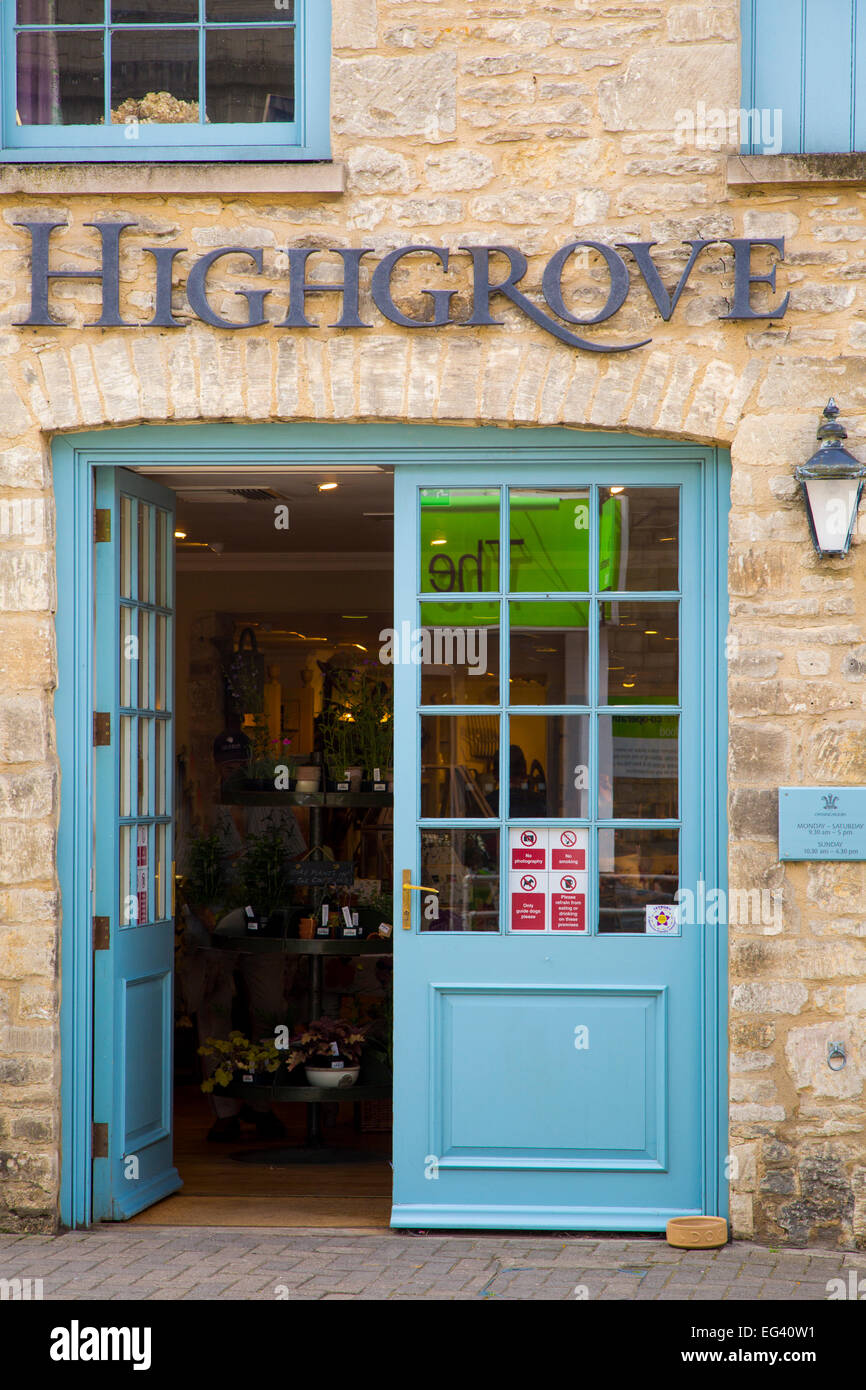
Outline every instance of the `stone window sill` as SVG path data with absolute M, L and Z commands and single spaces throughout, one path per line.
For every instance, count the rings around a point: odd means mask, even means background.
M 233 196 L 270 195 L 313 195 L 321 198 L 338 196 L 346 191 L 346 165 L 337 161 L 318 162 L 236 162 L 154 163 L 0 164 L 0 194 L 73 195 L 193 195 L 200 194 Z
M 866 152 L 771 155 L 729 155 L 727 161 L 727 184 L 729 189 L 746 190 L 758 190 L 782 186 L 866 185 Z

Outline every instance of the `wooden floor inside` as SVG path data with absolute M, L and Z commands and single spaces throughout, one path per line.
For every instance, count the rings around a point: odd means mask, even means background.
M 241 1163 L 231 1157 L 246 1150 L 264 1150 L 304 1144 L 306 1133 L 306 1105 L 274 1105 L 273 1109 L 288 1130 L 288 1139 L 261 1141 L 252 1126 L 243 1124 L 241 1139 L 227 1144 L 208 1143 L 206 1135 L 214 1119 L 210 1104 L 196 1085 L 178 1086 L 175 1093 L 175 1162 L 184 1184 L 180 1192 L 163 1200 L 131 1219 L 138 1224 L 178 1226 L 228 1226 L 350 1228 L 388 1228 L 391 1208 L 391 1133 L 363 1133 L 354 1128 L 352 1104 L 340 1104 L 338 1124 L 324 1127 L 324 1141 L 330 1146 L 364 1150 L 378 1156 L 371 1162 L 281 1165 Z

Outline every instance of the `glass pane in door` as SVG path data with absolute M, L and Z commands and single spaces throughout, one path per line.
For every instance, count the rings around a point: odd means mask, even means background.
M 635 828 L 631 829 L 599 829 L 598 835 L 599 877 L 599 933 L 646 934 L 648 930 L 669 924 L 672 932 L 675 926 L 675 913 L 661 913 L 675 905 L 675 895 L 679 885 L 679 830 L 664 828 Z
M 121 597 L 128 598 L 133 598 L 132 583 L 132 547 L 133 503 L 132 499 L 126 496 L 121 496 L 119 509 L 120 517 L 120 543 L 119 547 L 120 591 Z
M 137 705 L 138 671 L 138 636 L 136 628 L 136 611 L 130 604 L 123 604 L 120 608 L 120 705 L 126 708 Z
M 629 487 L 612 485 L 599 488 L 599 590 L 659 592 L 677 590 L 679 586 L 679 487 Z
M 598 720 L 599 775 L 598 780 L 598 816 L 604 819 L 675 819 L 678 814 L 678 717 L 674 715 L 602 716 Z
M 444 714 L 421 716 L 421 815 L 425 818 L 472 818 L 497 816 L 499 799 L 499 716 L 495 714 L 462 715 Z
M 589 718 L 585 715 L 529 715 L 512 713 L 510 717 L 510 761 L 509 814 L 511 818 L 541 818 L 547 820 L 587 817 L 589 802 Z
M 137 539 L 138 557 L 138 587 L 137 596 L 140 602 L 150 603 L 153 599 L 152 584 L 153 575 L 151 550 L 152 542 L 152 508 L 139 500 L 138 507 L 138 535 Z
M 532 705 L 559 704 L 584 705 L 588 702 L 589 604 L 561 602 L 511 602 L 509 618 L 510 638 L 509 699 L 511 705 Z
M 546 489 L 512 488 L 509 494 L 510 574 L 509 587 L 512 592 L 539 593 L 586 592 L 589 587 L 589 553 L 590 519 L 589 489 Z
M 599 640 L 599 703 L 613 705 L 677 705 L 679 697 L 679 662 L 678 605 L 672 602 L 640 601 L 608 601 L 601 604 Z
M 465 829 L 460 830 L 425 830 L 421 832 L 421 876 L 423 884 L 438 889 L 438 910 L 434 902 L 422 903 L 421 930 L 447 932 L 499 932 L 499 831 Z
M 412 659 L 420 665 L 421 681 L 421 704 L 470 705 L 498 704 L 499 698 L 499 606 L 490 604 L 450 603 L 421 603 L 420 608 L 420 626 L 415 634 L 410 633 Z
M 442 594 L 496 592 L 499 588 L 499 488 L 442 489 L 422 488 L 420 492 L 420 592 Z

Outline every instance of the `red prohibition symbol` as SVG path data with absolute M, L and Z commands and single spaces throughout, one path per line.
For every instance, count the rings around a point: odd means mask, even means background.
M 520 881 L 521 888 L 525 891 L 533 891 L 537 886 L 537 881 L 535 877 L 531 875 L 524 875 Z
M 573 847 L 576 843 L 577 836 L 575 832 L 568 830 L 561 832 L 560 838 L 562 846 Z

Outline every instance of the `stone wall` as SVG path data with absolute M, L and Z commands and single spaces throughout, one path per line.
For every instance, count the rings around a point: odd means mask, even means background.
M 745 193 L 726 184 L 726 150 L 677 144 L 678 110 L 739 105 L 736 0 L 697 4 L 422 0 L 334 0 L 333 155 L 348 166 L 348 190 L 340 197 L 243 195 L 230 167 L 208 196 L 60 195 L 48 169 L 25 195 L 0 192 L 0 1021 L 0 1229 L 46 1229 L 55 1221 L 59 1159 L 59 906 L 54 860 L 59 791 L 53 716 L 55 579 L 50 444 L 53 433 L 147 421 L 384 420 L 593 428 L 705 441 L 731 448 L 733 467 L 730 556 L 730 880 L 735 887 L 782 893 L 781 917 L 731 927 L 731 1139 L 735 1231 L 778 1242 L 866 1243 L 866 956 L 863 866 L 779 866 L 775 836 L 775 790 L 780 782 L 866 782 L 866 592 L 858 537 L 846 560 L 816 561 L 791 470 L 812 452 L 818 415 L 831 392 L 841 404 L 854 452 L 866 455 L 866 259 L 866 193 L 821 183 Z M 122 307 L 129 323 L 153 313 L 152 261 L 140 247 L 178 242 L 176 316 L 186 316 L 182 284 L 192 259 L 217 245 L 263 246 L 272 321 L 283 316 L 287 246 L 370 245 L 379 255 L 409 241 L 449 247 L 502 241 L 527 251 L 532 285 L 552 251 L 577 237 L 611 242 L 652 238 L 665 283 L 676 284 L 686 236 L 786 236 L 776 297 L 756 287 L 756 305 L 792 295 L 783 321 L 727 322 L 733 255 L 725 244 L 704 252 L 670 322 L 663 322 L 632 267 L 633 291 L 614 321 L 582 332 L 609 344 L 651 336 L 649 346 L 619 355 L 583 353 L 557 343 L 502 300 L 502 327 L 408 331 L 379 320 L 367 331 L 256 329 L 81 329 L 98 314 L 98 284 L 57 281 L 50 298 L 65 328 L 14 328 L 28 312 L 28 237 L 13 223 L 43 218 L 69 223 L 52 250 L 56 268 L 88 270 L 97 260 L 93 219 L 136 221 L 122 252 Z M 250 265 L 221 261 L 211 275 L 213 307 L 236 317 Z M 572 303 L 589 315 L 605 298 L 599 267 L 593 257 L 571 280 Z M 406 269 L 394 284 L 406 313 L 422 312 L 420 271 Z M 850 1062 L 839 1075 L 826 1069 L 826 1040 L 845 1038 Z M 314 296 L 309 315 L 327 326 L 340 310 L 335 296 Z M 325 258 L 315 275 L 333 280 L 335 266 Z

